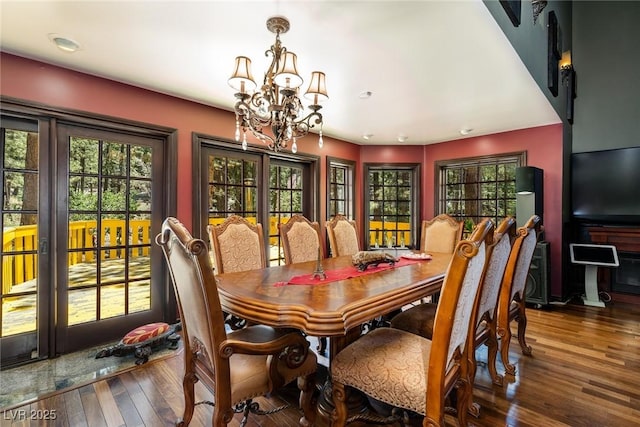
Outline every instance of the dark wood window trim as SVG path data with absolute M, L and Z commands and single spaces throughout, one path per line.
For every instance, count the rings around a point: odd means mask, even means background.
M 421 172 L 421 165 L 418 163 L 400 163 L 396 164 L 382 163 L 365 163 L 363 168 L 364 180 L 364 199 L 363 232 L 362 240 L 364 244 L 363 249 L 369 248 L 370 210 L 370 189 L 371 183 L 369 179 L 369 172 L 372 170 L 398 170 L 411 171 L 412 175 L 411 188 L 410 226 L 411 230 L 411 242 L 404 242 L 407 247 L 412 247 L 417 244 L 419 236 L 421 190 L 420 192 Z
M 455 168 L 505 164 L 516 163 L 516 167 L 527 165 L 527 151 L 513 152 L 487 156 L 482 156 L 436 161 L 434 169 L 435 174 L 434 179 L 435 186 L 434 197 L 434 214 L 448 213 L 446 207 L 446 197 L 443 197 L 446 177 L 446 171 Z M 476 223 L 478 218 L 471 218 L 467 216 L 458 216 L 457 218 L 461 220 L 471 219 Z M 513 202 L 515 207 L 515 191 L 513 197 Z M 511 214 L 515 215 L 515 211 Z M 466 229 L 470 228 L 467 225 Z
M 332 185 L 330 172 L 332 167 L 343 167 L 347 169 L 347 173 L 345 185 L 345 190 L 346 194 L 345 199 L 345 205 L 348 207 L 346 212 L 339 212 L 351 219 L 355 219 L 355 188 L 356 176 L 355 172 L 356 162 L 354 161 L 328 156 L 327 159 L 326 187 L 327 185 L 326 196 L 326 219 L 332 218 L 333 214 L 330 209 L 331 195 L 330 186 Z
M 309 169 L 310 182 L 303 182 L 304 188 L 313 189 L 313 193 L 306 195 L 304 209 L 311 213 L 309 220 L 314 221 L 319 221 L 320 197 L 320 156 L 297 153 L 281 152 L 276 153 L 265 148 L 250 145 L 246 151 L 242 149 L 240 145 L 234 141 L 200 133 L 192 132 L 192 179 L 193 187 L 192 210 L 192 230 L 200 230 L 201 238 L 206 238 L 203 230 L 206 224 L 203 220 L 202 205 L 202 166 L 200 161 L 203 147 L 226 150 L 232 152 L 261 156 L 262 182 L 269 183 L 269 167 L 272 161 L 279 160 L 287 162 L 296 162 L 306 164 Z M 268 224 L 269 205 L 267 197 L 261 197 L 259 210 L 264 218 L 260 218 L 263 224 Z

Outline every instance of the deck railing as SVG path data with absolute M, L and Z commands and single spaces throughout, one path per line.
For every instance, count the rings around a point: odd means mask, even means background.
M 122 239 L 125 234 L 126 222 L 122 219 L 105 219 L 101 221 L 102 231 L 98 233 L 97 220 L 69 222 L 69 243 L 68 266 L 86 262 L 94 262 L 100 246 L 100 259 L 122 258 L 127 246 Z M 37 225 L 24 225 L 3 230 L 2 288 L 4 294 L 10 293 L 12 286 L 37 278 Z M 129 257 L 149 256 L 150 246 L 150 220 L 129 220 L 128 245 Z M 390 231 L 385 237 L 381 231 L 387 225 L 381 221 L 371 221 L 370 226 L 374 231 L 369 234 L 369 245 L 374 246 L 377 240 L 379 245 L 384 246 L 387 242 L 386 238 L 393 239 Z M 410 223 L 397 225 L 405 244 L 410 244 Z M 269 236 L 278 235 L 277 217 L 272 217 L 269 222 Z M 225 218 L 209 218 L 209 224 L 221 224 Z M 278 245 L 277 237 L 269 237 L 269 245 Z M 256 223 L 256 217 L 247 218 L 251 223 Z M 289 218 L 281 217 L 281 221 L 286 222 Z M 387 227 L 396 226 L 396 223 L 389 223 Z M 98 245 L 98 235 L 101 240 Z M 399 240 L 394 244 L 399 245 Z
M 370 221 L 370 226 L 371 230 L 369 238 L 369 244 L 371 247 L 375 246 L 376 240 L 380 246 L 386 246 L 388 241 L 393 242 L 396 246 L 400 246 L 401 242 L 407 245 L 411 244 L 411 234 L 410 223 L 401 223 L 377 221 Z M 268 230 L 269 236 L 274 236 L 278 235 L 278 217 L 271 217 L 269 223 L 269 228 Z M 224 217 L 220 218 L 209 218 L 209 223 L 215 225 L 221 224 L 226 219 Z M 269 244 L 273 246 L 278 244 L 277 237 L 270 237 Z M 255 217 L 245 217 L 250 222 L 254 224 L 257 222 Z M 280 222 L 285 223 L 289 220 L 289 217 L 280 217 Z M 384 233 L 380 230 L 386 229 L 389 230 L 394 229 L 397 225 L 397 232 L 388 231 Z M 264 229 L 265 234 L 268 231 Z
M 105 219 L 101 221 L 101 230 L 98 234 L 97 220 L 69 222 L 68 265 L 70 266 L 81 263 L 95 261 L 99 247 L 101 248 L 100 259 L 107 259 L 122 258 L 128 247 L 130 257 L 149 256 L 150 246 L 150 221 L 145 219 L 141 220 L 129 220 L 128 246 L 123 240 L 126 224 L 124 219 Z M 3 231 L 2 286 L 3 294 L 9 293 L 14 285 L 37 278 L 37 259 L 38 237 L 37 225 L 27 225 L 9 228 Z M 101 238 L 98 246 L 98 238 Z

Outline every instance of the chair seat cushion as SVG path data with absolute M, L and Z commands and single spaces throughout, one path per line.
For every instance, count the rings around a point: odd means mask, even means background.
M 317 358 L 313 352 L 309 351 L 305 360 L 300 367 L 289 368 L 284 361 L 276 356 L 262 355 L 248 355 L 236 353 L 229 358 L 232 389 L 231 396 L 233 404 L 267 393 L 292 381 L 298 377 L 313 373 L 316 369 Z M 228 338 L 242 340 L 256 343 L 271 341 L 289 332 L 283 329 L 276 329 L 263 325 L 253 325 L 228 334 Z M 275 361 L 277 370 L 283 381 L 282 385 L 270 383 L 268 366 Z
M 124 336 L 121 342 L 125 345 L 131 345 L 140 343 L 148 341 L 153 339 L 165 333 L 169 330 L 170 326 L 166 323 L 160 322 L 156 322 L 141 326 L 131 331 Z
M 423 303 L 406 310 L 393 317 L 390 324 L 391 327 L 399 329 L 419 335 L 428 339 L 432 339 L 433 333 L 434 321 L 436 316 L 437 304 L 429 303 Z
M 262 355 L 254 355 L 234 354 L 230 357 L 231 395 L 232 403 L 238 403 L 251 398 L 262 395 L 270 391 L 267 364 L 267 360 L 268 356 Z
M 394 406 L 407 409 L 424 415 L 426 411 L 426 382 L 431 345 L 431 341 L 417 335 L 402 330 L 384 327 L 373 330 L 339 352 L 331 363 L 331 372 L 333 380 L 360 390 L 371 397 Z

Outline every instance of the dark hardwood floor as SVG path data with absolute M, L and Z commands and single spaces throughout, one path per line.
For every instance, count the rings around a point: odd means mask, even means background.
M 532 357 L 522 356 L 517 340 L 511 344 L 511 356 L 517 367 L 516 377 L 508 377 L 504 387 L 493 386 L 485 366 L 486 350 L 478 350 L 479 367 L 473 397 L 482 406 L 480 418 L 470 417 L 470 425 L 483 426 L 640 426 L 640 307 L 616 303 L 602 309 L 572 304 L 541 309 L 528 309 L 527 341 L 534 348 Z M 0 413 L 0 426 L 171 426 L 182 412 L 183 404 L 181 388 L 182 357 L 180 353 L 74 389 L 62 391 Z M 267 416 L 251 416 L 247 426 L 296 426 L 301 414 L 295 407 L 296 389 L 292 387 L 269 399 L 261 399 L 260 403 L 266 410 L 288 401 L 294 406 L 283 412 Z M 197 406 L 192 426 L 210 426 L 211 409 L 205 405 Z M 41 418 L 55 414 L 56 420 L 23 420 L 21 416 Z M 211 398 L 199 384 L 197 390 L 199 400 Z M 241 418 L 238 414 L 229 426 L 238 426 Z M 456 426 L 456 420 L 447 416 L 447 425 Z

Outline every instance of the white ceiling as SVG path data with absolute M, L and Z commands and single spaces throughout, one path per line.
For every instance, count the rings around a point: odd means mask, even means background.
M 227 84 L 236 56 L 245 55 L 253 59 L 253 75 L 259 82 L 268 63 L 263 53 L 274 43 L 274 35 L 266 29 L 266 18 L 284 14 L 291 22 L 291 31 L 280 36 L 283 45 L 298 55 L 298 68 L 307 85 L 311 70 L 326 72 L 329 100 L 323 104 L 324 134 L 359 144 L 397 144 L 398 135 L 407 135 L 406 144 L 427 144 L 463 138 L 460 129 L 473 129 L 468 136 L 476 136 L 561 122 L 559 118 L 515 52 L 481 0 L 433 1 L 157 1 L 12 1 L 0 0 L 1 47 L 4 51 L 229 110 L 234 102 L 233 90 Z M 64 53 L 48 39 L 51 33 L 74 39 L 82 47 L 76 53 Z M 358 94 L 370 90 L 373 96 L 363 101 Z M 363 133 L 373 135 L 367 142 L 362 137 Z M 523 19 L 528 19 L 523 2 Z

